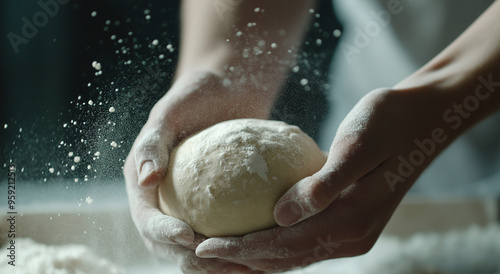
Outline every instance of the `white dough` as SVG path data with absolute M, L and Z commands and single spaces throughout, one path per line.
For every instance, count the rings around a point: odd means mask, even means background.
M 188 138 L 172 150 L 167 177 L 159 186 L 160 209 L 165 213 L 185 221 L 197 232 L 210 237 L 217 236 L 238 236 L 276 226 L 273 215 L 273 211 L 276 201 L 295 183 L 319 170 L 325 163 L 326 157 L 314 141 L 297 127 L 278 121 L 251 119 L 240 119 L 222 122 L 204 130 Z

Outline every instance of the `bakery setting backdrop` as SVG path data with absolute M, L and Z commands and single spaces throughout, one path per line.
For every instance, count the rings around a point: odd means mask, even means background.
M 144 246 L 131 220 L 122 175 L 123 163 L 137 134 L 144 123 L 151 108 L 170 86 L 178 55 L 179 37 L 179 1 L 127 1 L 42 0 L 30 2 L 2 1 L 0 5 L 2 35 L 0 56 L 0 163 L 2 170 L 0 193 L 1 217 L 0 236 L 2 247 L 0 251 L 0 272 L 7 273 L 13 269 L 21 271 L 25 268 L 50 271 L 60 262 L 66 262 L 67 274 L 79 267 L 86 273 L 179 273 L 176 266 L 153 257 Z M 500 234 L 498 227 L 491 223 L 498 219 L 498 201 L 494 198 L 468 197 L 433 197 L 409 196 L 402 204 L 387 227 L 383 237 L 370 253 L 362 257 L 325 262 L 308 270 L 299 270 L 308 273 L 329 273 L 335 269 L 341 273 L 365 273 L 366 269 L 386 269 L 390 264 L 394 273 L 410 273 L 423 263 L 436 267 L 459 256 L 451 251 L 466 246 L 478 254 L 498 255 Z M 290 76 L 273 113 L 273 118 L 297 125 L 314 139 L 318 138 L 321 125 L 328 111 L 328 69 L 339 38 L 332 34 L 343 28 L 334 18 L 330 1 L 321 1 L 317 16 L 312 21 L 298 63 L 301 69 Z M 300 79 L 308 79 L 310 89 L 305 93 Z M 471 265 L 479 260 L 464 253 Z M 437 251 L 436 246 L 448 246 Z

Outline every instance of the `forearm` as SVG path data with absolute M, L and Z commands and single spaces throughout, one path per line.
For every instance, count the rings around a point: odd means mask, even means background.
M 266 90 L 266 94 L 274 94 L 278 92 L 280 87 L 301 43 L 303 34 L 309 20 L 309 9 L 314 7 L 315 1 L 292 0 L 278 0 L 274 1 L 258 0 L 251 1 L 235 0 L 184 0 L 182 7 L 182 24 L 180 58 L 176 75 L 178 77 L 186 73 L 199 70 L 213 71 L 219 73 L 228 79 L 234 85 L 242 85 L 248 88 L 260 90 Z
M 419 90 L 432 90 L 441 93 L 438 98 L 445 98 L 442 108 L 442 119 L 449 124 L 457 136 L 488 116 L 500 110 L 500 1 L 496 1 L 459 37 L 444 50 L 427 64 L 415 73 L 395 86 L 396 89 Z

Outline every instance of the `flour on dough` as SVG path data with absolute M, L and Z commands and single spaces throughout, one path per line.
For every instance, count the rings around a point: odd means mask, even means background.
M 274 205 L 285 192 L 298 181 L 316 172 L 324 165 L 326 158 L 314 141 L 297 127 L 289 125 L 284 122 L 254 119 L 239 119 L 222 122 L 206 129 L 188 138 L 172 150 L 167 177 L 160 185 L 159 190 L 160 209 L 165 213 L 185 221 L 197 232 L 209 236 L 235 236 L 270 228 L 276 225 L 273 215 Z

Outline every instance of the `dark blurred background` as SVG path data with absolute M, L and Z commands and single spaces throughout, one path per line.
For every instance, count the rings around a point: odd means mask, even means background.
M 23 1 L 8 0 L 0 2 L 0 27 L 2 38 L 0 53 L 0 135 L 1 153 L 0 164 L 5 168 L 7 163 L 17 163 L 18 179 L 40 183 L 59 179 L 72 180 L 79 184 L 89 181 L 96 182 L 103 178 L 121 178 L 121 167 L 137 134 L 144 123 L 151 108 L 170 86 L 177 59 L 179 34 L 179 13 L 180 1 L 139 0 L 102 1 L 92 0 L 59 0 Z M 297 125 L 314 138 L 318 137 L 319 126 L 327 114 L 328 106 L 325 93 L 329 90 L 328 81 L 328 70 L 337 40 L 332 31 L 341 28 L 333 15 L 331 0 L 322 0 L 315 12 L 298 63 L 300 69 L 297 73 L 292 72 L 273 112 L 273 118 Z M 308 79 L 310 83 L 306 87 L 299 83 L 302 78 Z M 92 66 L 94 60 L 101 65 L 101 72 Z M 48 11 L 38 3 L 47 3 Z M 158 46 L 152 42 L 157 39 Z

